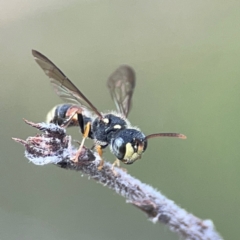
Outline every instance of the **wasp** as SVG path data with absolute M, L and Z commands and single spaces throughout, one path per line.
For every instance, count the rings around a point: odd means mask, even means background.
M 185 139 L 185 135 L 177 133 L 156 133 L 145 136 L 141 130 L 132 126 L 127 118 L 132 104 L 132 97 L 134 90 L 136 81 L 134 69 L 127 65 L 122 65 L 112 73 L 108 79 L 107 84 L 112 98 L 117 108 L 117 111 L 104 113 L 100 112 L 76 86 L 65 75 L 56 65 L 45 56 L 36 50 L 31 51 L 37 63 L 43 70 L 50 79 L 51 84 L 58 96 L 68 103 L 59 105 L 53 108 L 47 115 L 47 122 L 53 123 L 64 127 L 79 126 L 83 136 L 80 146 L 73 161 L 77 162 L 80 153 L 86 138 L 93 139 L 95 148 L 101 159 L 98 169 L 101 170 L 104 164 L 103 157 L 103 149 L 110 145 L 110 150 L 116 158 L 112 168 L 116 165 L 119 165 L 121 160 L 125 164 L 131 164 L 140 158 L 147 148 L 149 138 L 162 137 L 173 137 Z

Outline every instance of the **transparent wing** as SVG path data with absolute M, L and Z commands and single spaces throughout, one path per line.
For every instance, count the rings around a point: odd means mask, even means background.
M 113 100 L 114 101 L 118 111 L 126 117 L 127 117 L 129 112 L 131 108 L 132 101 L 131 101 L 135 85 L 135 73 L 133 69 L 130 66 L 126 65 L 122 65 L 111 74 L 107 82 L 107 85 L 110 91 L 111 96 Z
M 102 116 L 96 108 L 84 95 L 65 75 L 57 66 L 41 53 L 35 50 L 32 50 L 32 53 L 35 59 L 35 60 L 45 73 L 50 79 L 50 81 L 54 89 L 58 96 L 60 96 L 63 100 L 67 102 L 71 102 L 87 108 L 90 110 L 94 111 L 101 119 L 103 117 Z

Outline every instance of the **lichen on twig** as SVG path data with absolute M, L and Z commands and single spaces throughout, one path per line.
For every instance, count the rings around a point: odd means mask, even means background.
M 133 177 L 119 168 L 111 169 L 111 164 L 106 161 L 101 171 L 98 170 L 98 165 L 100 161 L 99 156 L 88 149 L 84 147 L 78 159 L 78 163 L 71 161 L 74 157 L 77 150 L 71 145 L 71 137 L 67 135 L 65 129 L 62 128 L 53 124 L 39 123 L 36 124 L 25 120 L 27 124 L 40 130 L 42 133 L 32 137 L 28 137 L 27 140 L 23 140 L 16 138 L 12 138 L 25 146 L 25 156 L 33 163 L 37 165 L 54 164 L 65 169 L 80 171 L 100 183 L 108 187 L 125 198 L 126 198 L 127 202 L 132 204 L 147 214 L 147 215 L 152 222 L 160 222 L 165 224 L 171 230 L 177 233 L 185 239 L 200 240 L 218 240 L 223 239 L 215 230 L 211 220 L 202 220 L 178 206 L 172 201 L 150 186 Z

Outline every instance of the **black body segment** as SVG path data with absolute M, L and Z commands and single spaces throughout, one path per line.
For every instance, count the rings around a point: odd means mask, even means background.
M 98 118 L 95 119 L 92 124 L 92 131 L 94 135 L 94 137 L 98 142 L 102 142 L 107 144 L 110 144 L 111 140 L 117 132 L 118 132 L 123 129 L 125 129 L 127 128 L 127 124 L 125 120 L 113 114 L 107 114 L 103 116 L 103 121 Z

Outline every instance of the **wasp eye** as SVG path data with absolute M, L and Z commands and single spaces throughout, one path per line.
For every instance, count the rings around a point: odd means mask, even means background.
M 119 137 L 115 139 L 112 144 L 112 150 L 115 156 L 120 160 L 122 160 L 124 158 L 126 150 L 126 145 L 124 141 L 121 137 Z

